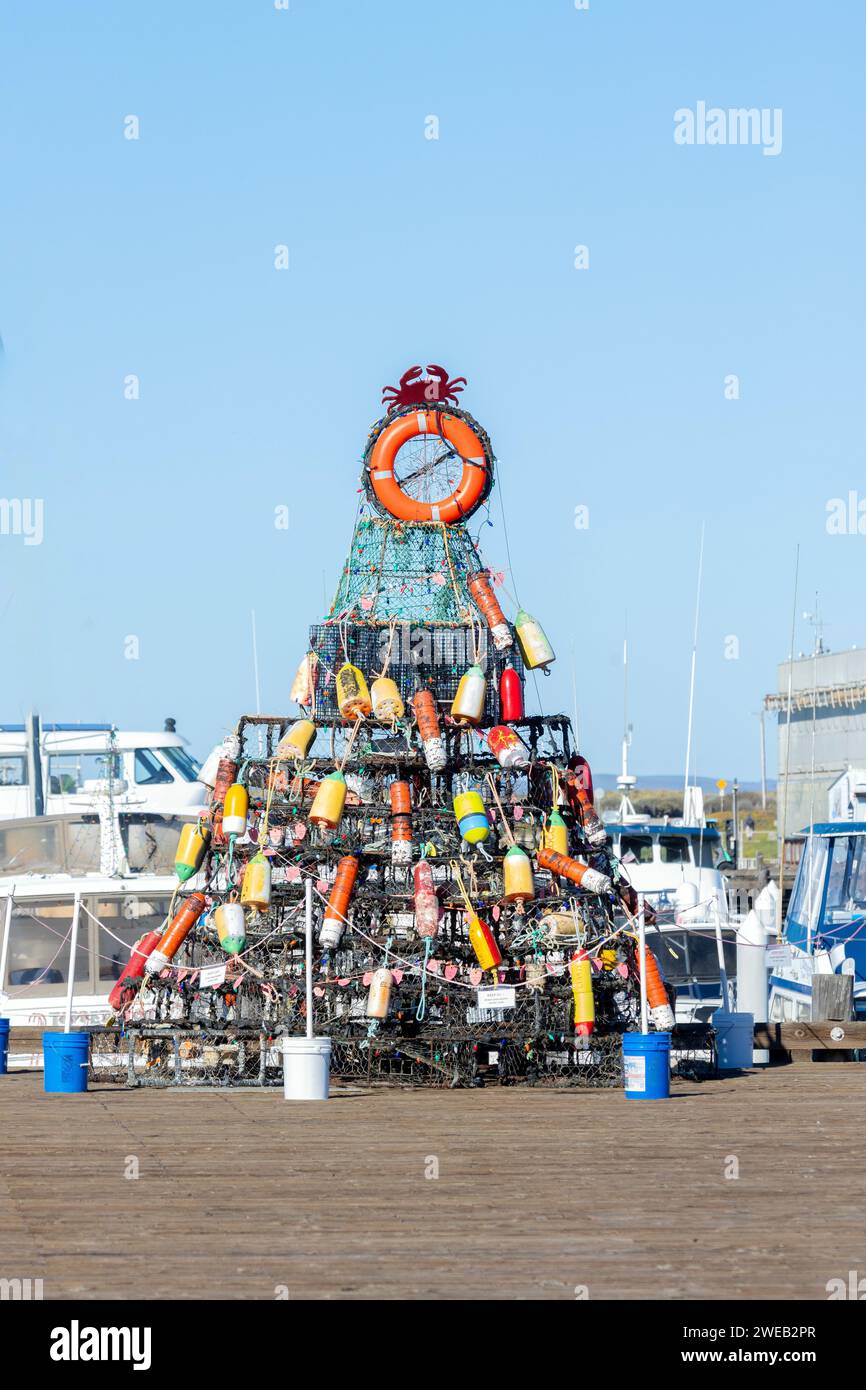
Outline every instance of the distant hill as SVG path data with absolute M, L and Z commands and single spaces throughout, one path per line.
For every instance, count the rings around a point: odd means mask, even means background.
M 650 790 L 675 790 L 683 787 L 683 774 L 639 774 L 638 779 L 637 794 L 640 795 Z M 618 774 L 598 773 L 593 769 L 593 784 L 605 791 L 615 791 Z M 705 793 L 717 794 L 716 778 L 697 777 L 690 780 L 702 788 Z M 757 792 L 761 790 L 760 781 L 738 781 L 740 791 Z M 767 791 L 776 791 L 776 779 L 767 779 Z M 729 788 L 733 778 L 727 778 Z

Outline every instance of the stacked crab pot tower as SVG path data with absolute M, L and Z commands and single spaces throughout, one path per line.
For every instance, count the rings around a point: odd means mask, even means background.
M 364 451 L 361 500 L 349 552 L 329 614 L 314 626 L 290 690 L 293 713 L 243 718 L 201 772 L 212 793 L 207 818 L 185 832 L 178 854 L 179 896 L 165 928 L 142 942 L 112 1000 L 126 1026 L 156 1038 L 160 1029 L 223 1036 L 221 1046 L 246 1036 L 262 1039 L 261 1079 L 266 1079 L 269 1040 L 307 1029 L 303 950 L 305 881 L 312 880 L 315 907 L 314 1032 L 331 1038 L 335 1074 L 438 1083 L 570 1077 L 585 1084 L 616 1084 L 620 1077 L 620 1036 L 638 1017 L 638 970 L 634 933 L 635 896 L 612 857 L 594 802 L 588 766 L 574 746 L 566 716 L 526 713 L 525 673 L 548 668 L 555 654 L 537 618 L 509 604 L 503 575 L 487 569 L 468 527 L 495 485 L 495 458 L 486 431 L 456 402 L 465 382 L 434 366 L 413 368 L 382 397 L 388 408 L 371 430 Z M 656 973 L 649 1003 L 657 1027 L 671 1026 L 669 1002 Z

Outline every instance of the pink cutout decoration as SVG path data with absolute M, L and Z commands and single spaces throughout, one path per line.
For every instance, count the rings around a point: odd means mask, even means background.
M 320 879 L 316 883 L 317 890 L 322 894 L 324 894 L 328 892 L 330 886 L 327 881 Z
M 301 876 L 301 871 L 297 866 L 291 865 L 286 868 L 285 872 L 286 882 L 294 882 L 300 880 Z
M 498 922 L 500 918 L 501 914 L 501 909 L 498 905 L 494 905 L 492 909 L 492 915 L 494 920 Z
M 320 986 L 315 986 L 313 992 L 316 998 L 323 998 L 325 994 L 324 988 Z
M 373 975 L 373 971 L 368 971 L 364 973 L 362 978 L 362 982 L 365 987 L 369 987 L 372 981 Z
M 514 807 L 513 816 L 515 820 L 519 820 L 523 818 L 524 812 L 524 808 L 518 805 Z
M 427 970 L 434 975 L 438 975 L 442 964 L 440 960 L 436 959 L 430 959 L 427 963 Z
M 343 978 L 337 978 L 337 984 L 342 988 L 347 987 L 351 982 L 350 976 Z
M 360 606 L 365 611 L 369 611 L 372 609 L 374 601 L 372 597 L 367 595 L 362 595 L 360 599 Z
M 628 978 L 628 965 L 624 962 L 619 962 L 615 968 L 624 980 Z
M 454 963 L 450 963 L 445 966 L 444 973 L 445 978 L 449 981 L 453 980 L 456 976 L 458 972 L 458 968 Z
M 404 972 L 400 969 L 393 969 L 391 972 L 394 983 L 398 985 L 401 983 L 403 976 Z
M 469 976 L 470 982 L 473 986 L 477 986 L 481 981 L 483 977 L 483 971 L 478 967 L 472 967 L 469 972 Z

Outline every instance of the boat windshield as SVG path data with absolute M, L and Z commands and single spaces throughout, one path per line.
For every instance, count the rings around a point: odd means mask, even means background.
M 193 782 L 197 780 L 200 765 L 182 748 L 174 747 L 165 747 L 160 750 L 186 781 Z
M 675 985 L 718 982 L 720 973 L 716 940 L 713 931 L 694 931 L 648 933 L 647 941 L 656 957 L 666 980 Z M 736 971 L 736 944 L 729 934 L 723 934 L 723 944 L 726 966 L 729 976 L 733 978 Z
M 805 930 L 811 935 L 817 931 L 821 904 L 829 841 L 821 837 L 810 836 L 802 856 L 788 910 L 788 920 L 791 925 Z

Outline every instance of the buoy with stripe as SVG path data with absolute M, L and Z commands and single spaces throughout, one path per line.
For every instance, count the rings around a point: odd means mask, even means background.
M 486 738 L 490 751 L 504 769 L 528 766 L 531 760 L 529 751 L 518 734 L 506 725 L 500 724 L 492 727 L 487 731 Z
M 347 790 L 344 774 L 338 770 L 329 774 L 320 782 L 313 801 L 309 816 L 311 823 L 327 829 L 337 829 L 341 822 Z
M 344 719 L 351 722 L 369 716 L 372 711 L 372 702 L 364 675 L 358 667 L 346 662 L 339 670 L 336 677 L 336 691 L 339 710 Z
M 450 524 L 459 521 L 473 511 L 484 495 L 488 481 L 488 460 L 483 442 L 473 428 L 458 416 L 434 410 L 416 410 L 397 417 L 384 427 L 378 436 L 371 451 L 368 466 L 371 485 L 376 498 L 391 515 L 400 520 Z M 433 502 L 419 501 L 404 493 L 395 477 L 395 465 L 398 454 L 404 444 L 421 435 L 438 435 L 450 444 L 462 463 L 462 474 L 456 489 L 449 497 Z
M 521 608 L 515 620 L 515 627 L 518 643 L 525 666 L 529 669 L 544 669 L 555 660 L 555 654 L 540 624 L 530 615 Z
M 406 864 L 412 861 L 411 788 L 408 782 L 396 779 L 390 786 L 390 799 L 392 820 L 391 825 L 391 861 L 396 864 Z
M 524 719 L 524 707 L 522 683 L 517 671 L 511 665 L 507 665 L 503 670 L 500 677 L 499 695 L 500 701 L 500 720 L 505 723 L 518 721 Z
M 474 912 L 469 912 L 468 917 L 468 931 L 469 939 L 479 965 L 484 970 L 495 969 L 502 961 L 501 953 L 492 931 L 489 926 L 478 917 Z
M 575 1034 L 579 1036 L 590 1036 L 594 1030 L 595 1013 L 592 983 L 592 969 L 586 949 L 579 949 L 572 958 L 569 965 L 573 998 L 573 1013 Z
M 471 576 L 467 582 L 467 588 L 476 606 L 486 620 L 496 650 L 501 651 L 509 648 L 514 644 L 511 632 L 499 603 L 493 591 L 488 572 L 480 571 Z
M 598 895 L 605 894 L 612 891 L 612 881 L 608 876 L 581 863 L 577 860 L 544 847 L 538 850 L 537 858 L 539 866 L 571 881 L 585 890 Z
M 297 720 L 279 742 L 275 751 L 275 756 L 278 761 L 289 760 L 299 761 L 307 755 L 316 735 L 316 725 L 311 719 Z
M 210 838 L 210 830 L 200 822 L 189 822 L 182 827 L 179 838 L 174 866 L 176 874 L 180 882 L 184 882 L 191 878 L 201 866 Z
M 646 964 L 646 990 L 649 1015 L 656 1028 L 662 1031 L 671 1031 L 675 1025 L 675 1018 L 663 980 L 655 956 L 647 946 L 645 950 Z M 635 957 L 639 974 L 640 970 L 640 952 L 636 949 Z
M 147 960 L 156 948 L 162 935 L 162 929 L 157 929 L 145 934 L 133 945 L 129 960 L 108 996 L 109 1005 L 114 1011 L 120 1007 L 125 989 L 130 988 L 133 982 L 141 979 L 144 974 Z
M 575 773 L 568 773 L 566 779 L 566 795 L 575 814 L 578 818 L 585 838 L 593 848 L 601 848 L 607 845 L 608 839 L 607 831 L 594 806 L 589 793 L 584 787 Z
M 394 680 L 386 676 L 382 676 L 374 680 L 370 692 L 373 714 L 379 722 L 388 725 L 403 718 L 405 713 L 405 707 L 398 686 Z
M 333 949 L 338 946 L 345 928 L 348 909 L 357 877 L 360 862 L 358 856 L 346 855 L 339 860 L 334 883 L 331 889 L 319 933 L 320 944 L 326 949 Z
M 484 714 L 486 691 L 486 679 L 480 666 L 473 663 L 461 677 L 451 708 L 451 716 L 455 723 L 465 726 L 473 726 L 480 723 Z
M 225 833 L 237 837 L 241 836 L 246 832 L 249 801 L 248 791 L 242 784 L 234 783 L 227 791 L 224 804 L 223 817 L 223 829 Z
M 515 844 L 510 847 L 503 858 L 504 890 L 504 901 L 526 901 L 534 898 L 535 893 L 531 862 L 524 850 Z
M 389 1009 L 394 980 L 391 971 L 383 967 L 374 971 L 369 988 L 366 1009 L 367 1018 L 382 1020 L 386 1019 Z
M 482 796 L 476 789 L 455 794 L 453 801 L 454 812 L 462 838 L 470 844 L 477 844 L 487 839 L 490 834 L 490 825 Z
M 237 900 L 230 900 L 217 907 L 214 913 L 214 924 L 216 928 L 221 948 L 228 954 L 236 954 L 243 950 L 246 943 L 246 920 L 243 906 Z
M 543 830 L 543 837 L 542 842 L 544 847 L 563 855 L 567 855 L 569 846 L 568 827 L 559 812 L 554 809 L 549 814 Z
M 241 904 L 262 912 L 269 906 L 271 897 L 271 864 L 260 851 L 250 859 L 244 871 L 241 890 Z
M 184 902 L 163 932 L 155 948 L 148 957 L 145 964 L 145 973 L 150 974 L 157 973 L 171 962 L 207 905 L 205 895 L 200 892 L 193 892 Z
M 427 765 L 431 771 L 440 771 L 446 766 L 447 758 L 434 698 L 430 690 L 422 689 L 413 696 L 412 705 Z

